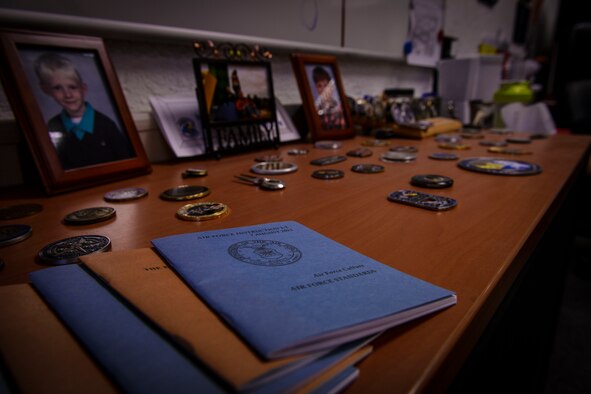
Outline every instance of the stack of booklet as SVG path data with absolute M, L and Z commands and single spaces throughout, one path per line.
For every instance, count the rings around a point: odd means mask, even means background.
M 83 257 L 82 263 L 44 269 L 30 274 L 31 284 L 0 287 L 0 314 L 7 317 L 0 327 L 0 344 L 8 376 L 4 382 L 22 392 L 75 392 L 85 391 L 145 393 L 166 392 L 325 393 L 339 391 L 358 376 L 356 364 L 372 351 L 371 341 L 384 330 L 457 303 L 454 293 L 405 274 L 358 253 L 296 222 L 281 222 L 244 227 L 177 235 L 153 240 L 153 248 L 111 252 Z

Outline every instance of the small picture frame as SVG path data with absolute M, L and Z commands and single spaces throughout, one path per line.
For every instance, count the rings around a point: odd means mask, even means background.
M 315 141 L 319 140 L 352 138 L 355 134 L 341 79 L 335 56 L 298 54 L 294 53 L 291 57 L 292 64 L 298 85 L 308 126 L 311 132 L 311 139 Z
M 0 71 L 4 88 L 18 124 L 25 136 L 46 191 L 52 194 L 112 181 L 150 172 L 151 168 L 104 44 L 101 38 L 7 30 L 0 32 L 0 51 L 5 60 Z
M 225 154 L 265 148 L 278 147 L 281 139 L 277 121 L 276 102 L 274 95 L 270 59 L 260 53 L 260 48 L 250 48 L 246 45 L 225 43 L 217 45 L 212 42 L 204 44 L 197 42 L 194 44 L 197 57 L 192 60 L 197 84 L 196 90 L 203 128 L 205 132 L 208 153 L 213 154 L 218 157 Z

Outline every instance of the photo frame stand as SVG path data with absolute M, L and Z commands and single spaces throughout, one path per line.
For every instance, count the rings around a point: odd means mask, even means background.
M 279 148 L 280 133 L 276 115 L 270 63 L 271 53 L 267 50 L 254 45 L 224 43 L 216 45 L 211 41 L 194 43 L 195 57 L 193 62 L 197 86 L 196 91 L 205 139 L 206 153 L 219 158 L 225 155 L 260 149 Z M 240 90 L 240 81 L 234 71 L 230 77 L 230 70 L 242 69 L 247 76 L 246 80 L 255 80 L 264 86 L 266 91 L 264 95 L 236 94 L 236 90 Z M 231 106 L 231 111 L 223 111 L 213 112 L 216 105 L 220 108 L 227 105 Z M 231 92 L 221 106 L 219 97 L 227 91 Z M 211 69 L 224 73 L 212 76 Z M 233 113 L 226 118 L 222 114 L 229 112 Z M 251 111 L 242 110 L 250 105 Z M 251 71 L 253 75 L 248 75 Z

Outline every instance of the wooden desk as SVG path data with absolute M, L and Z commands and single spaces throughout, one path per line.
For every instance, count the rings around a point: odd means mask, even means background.
M 457 292 L 459 304 L 440 313 L 389 331 L 377 340 L 375 352 L 360 364 L 361 376 L 348 390 L 353 393 L 383 392 L 438 391 L 448 387 L 460 368 L 563 204 L 576 181 L 585 172 L 591 139 L 586 136 L 569 136 L 557 135 L 522 147 L 535 152 L 528 156 L 503 157 L 534 162 L 544 167 L 540 175 L 514 177 L 480 174 L 459 169 L 456 161 L 436 161 L 428 158 L 429 153 L 440 150 L 435 141 L 391 140 L 394 145 L 416 145 L 419 149 L 417 160 L 410 163 L 380 163 L 379 156 L 388 147 L 372 148 L 374 155 L 368 158 L 349 158 L 344 162 L 329 166 L 345 171 L 345 177 L 339 180 L 318 180 L 310 176 L 318 168 L 309 164 L 311 159 L 334 154 L 345 154 L 348 150 L 359 147 L 363 137 L 345 141 L 343 147 L 337 151 L 314 149 L 309 143 L 284 146 L 277 151 L 254 152 L 220 159 L 154 165 L 152 174 L 53 197 L 35 196 L 1 199 L 0 205 L 4 206 L 20 203 L 41 203 L 45 208 L 40 214 L 0 224 L 23 223 L 33 226 L 33 235 L 25 241 L 0 249 L 0 256 L 7 264 L 0 274 L 0 284 L 26 282 L 27 273 L 44 267 L 34 262 L 36 253 L 47 243 L 79 234 L 102 234 L 112 239 L 112 250 L 148 247 L 151 239 L 174 234 L 249 225 L 272 221 L 295 220 L 372 258 L 430 282 Z M 408 188 L 411 175 L 432 173 L 450 176 L 454 179 L 454 186 L 434 193 L 458 199 L 458 206 L 451 211 L 438 213 L 388 202 L 386 196 L 394 190 Z M 185 203 L 160 200 L 159 195 L 163 190 L 185 183 L 211 187 L 211 195 L 201 200 L 225 202 L 231 209 L 230 214 L 220 219 L 203 222 L 190 222 L 177 219 L 174 212 Z M 279 176 L 287 185 L 286 190 L 270 192 L 235 182 L 233 175 L 248 172 L 256 156 L 278 153 L 300 167 L 296 173 Z M 81 227 L 67 226 L 61 221 L 68 212 L 92 206 L 111 206 L 117 209 L 116 218 L 106 222 Z M 102 199 L 105 192 L 132 185 L 149 189 L 149 197 L 132 202 L 107 203 Z M 385 172 L 377 174 L 360 174 L 349 171 L 355 163 L 379 163 L 386 167 Z M 468 142 L 473 149 L 457 152 L 461 158 L 492 155 L 474 139 Z M 188 167 L 206 168 L 210 174 L 206 177 L 183 181 L 180 174 Z M 289 156 L 286 150 L 299 147 L 311 149 L 307 156 Z M 503 137 L 490 135 L 490 140 Z

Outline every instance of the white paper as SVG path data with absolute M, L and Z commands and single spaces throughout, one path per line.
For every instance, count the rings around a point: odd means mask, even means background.
M 439 40 L 439 33 L 443 30 L 444 8 L 443 0 L 411 0 L 409 14 L 409 28 L 408 39 L 412 44 L 412 50 L 407 56 L 407 60 L 408 64 L 424 66 L 435 67 L 440 58 L 441 50 L 441 43 Z

